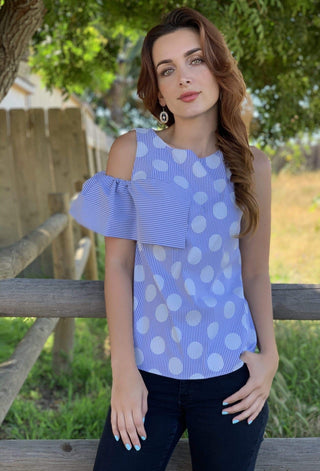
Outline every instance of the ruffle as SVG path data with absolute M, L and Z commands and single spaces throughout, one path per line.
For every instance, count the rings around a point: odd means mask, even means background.
M 164 181 L 155 179 L 125 180 L 109 176 L 104 171 L 100 171 L 84 183 L 81 191 L 76 198 L 72 200 L 69 211 L 70 215 L 80 224 L 96 232 L 106 236 L 135 240 L 147 244 L 154 244 L 181 248 L 185 247 L 186 236 L 190 204 L 190 199 L 183 189 Z

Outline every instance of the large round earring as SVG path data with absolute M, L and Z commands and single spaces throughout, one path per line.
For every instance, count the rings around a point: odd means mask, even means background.
M 168 114 L 164 109 L 164 107 L 162 111 L 160 114 L 159 118 L 161 123 L 165 124 L 167 123 L 169 119 L 169 115 Z

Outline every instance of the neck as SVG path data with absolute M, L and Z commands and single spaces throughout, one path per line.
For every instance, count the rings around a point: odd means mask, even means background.
M 217 113 L 215 113 L 210 116 L 204 115 L 188 119 L 181 119 L 178 117 L 175 118 L 175 122 L 167 131 L 167 142 L 174 147 L 189 149 L 196 153 L 200 157 L 204 157 L 213 153 L 217 150 L 217 141 L 215 133 L 217 126 Z

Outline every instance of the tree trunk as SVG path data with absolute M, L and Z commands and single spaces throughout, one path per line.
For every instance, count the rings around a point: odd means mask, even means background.
M 43 0 L 6 0 L 0 10 L 0 103 L 9 90 L 18 72 L 19 63 L 30 40 L 37 29 L 41 26 L 45 10 Z

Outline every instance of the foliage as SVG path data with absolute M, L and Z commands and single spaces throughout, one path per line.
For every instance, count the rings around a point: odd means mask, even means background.
M 258 98 L 257 115 L 252 128 L 253 137 L 259 136 L 262 143 L 288 139 L 299 131 L 312 132 L 320 127 L 320 100 L 319 96 L 320 62 L 318 47 L 320 36 L 320 0 L 232 0 L 228 1 L 214 0 L 167 1 L 123 0 L 44 0 L 47 12 L 43 26 L 34 39 L 34 56 L 31 61 L 35 69 L 41 72 L 48 87 L 58 86 L 68 92 L 104 93 L 110 86 L 118 71 L 120 49 L 124 38 L 130 38 L 135 45 L 139 34 L 145 34 L 146 30 L 159 21 L 160 16 L 176 6 L 188 5 L 195 8 L 211 19 L 224 34 L 231 50 L 238 61 L 250 91 Z

